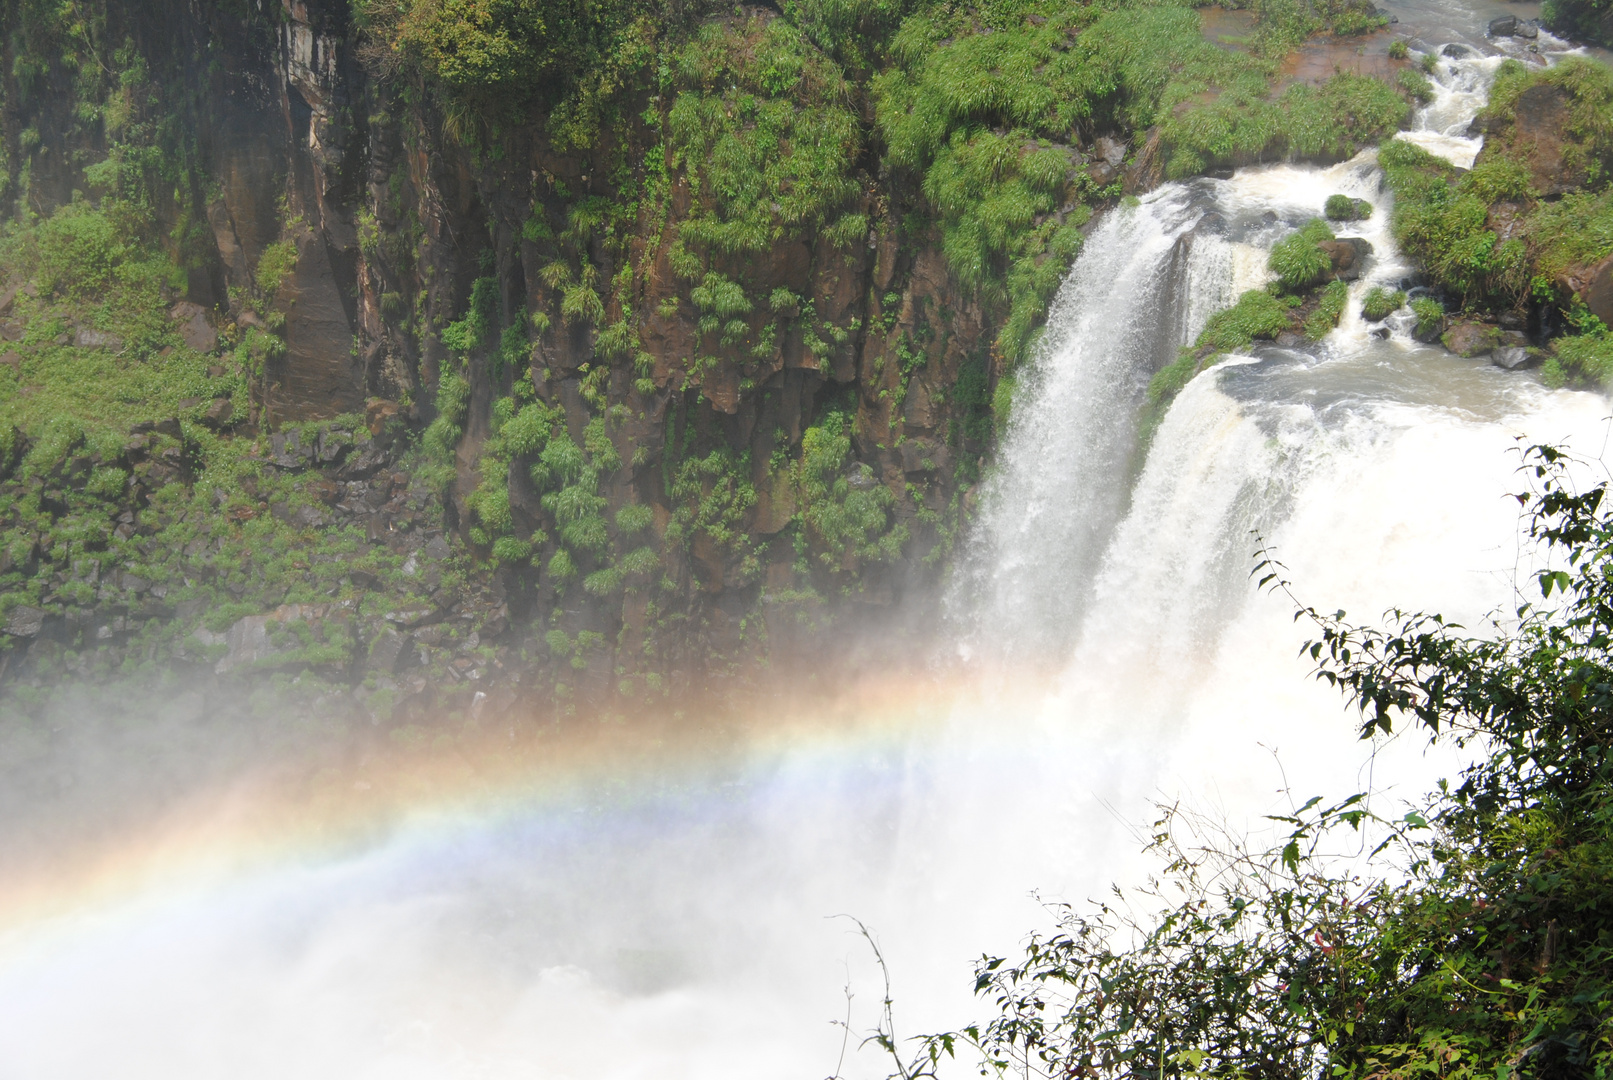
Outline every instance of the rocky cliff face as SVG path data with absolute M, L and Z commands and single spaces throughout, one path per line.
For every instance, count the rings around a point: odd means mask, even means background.
M 884 182 L 860 166 L 831 223 L 807 221 L 736 251 L 708 244 L 694 270 L 680 224 L 714 217 L 714 194 L 699 162 L 675 160 L 658 134 L 671 105 L 648 94 L 588 149 L 562 148 L 546 115 L 494 132 L 460 130 L 429 96 L 387 78 L 342 0 L 200 5 L 151 1 L 108 12 L 88 29 L 86 54 L 122 41 L 119 64 L 140 64 L 157 113 L 182 131 L 167 148 L 184 154 L 183 182 L 152 209 L 162 232 L 181 239 L 188 280 L 162 286 L 175 330 L 216 381 L 112 450 L 85 450 L 82 468 L 141 472 L 105 509 L 113 537 L 64 548 L 36 524 L 12 569 L 32 586 L 12 599 L 13 677 L 26 649 L 83 674 L 143 653 L 127 639 L 172 623 L 142 655 L 228 671 L 310 669 L 406 697 L 431 683 L 533 670 L 548 694 L 666 687 L 662 674 L 730 671 L 835 640 L 823 632 L 849 611 L 864 625 L 887 625 L 908 595 L 931 597 L 990 438 L 994 325 L 949 271 L 934 234 L 906 231 Z M 46 220 L 88 188 L 83 167 L 120 150 L 119 130 L 72 115 L 73 88 L 60 60 L 46 60 L 46 92 L 12 82 L 5 99 L 12 192 Z M 304 538 L 307 565 L 340 561 L 336 537 L 359 535 L 387 568 L 344 574 L 311 605 L 290 576 L 253 571 L 272 525 Z M 75 319 L 67 293 L 30 290 L 15 314 L 21 350 L 49 318 Z M 721 25 L 729 43 L 755 43 L 777 14 L 747 8 Z M 216 475 L 215 523 L 204 508 L 158 514 L 166 483 L 199 500 Z M 242 444 L 240 469 L 208 472 L 199 438 Z M 23 464 L 35 447 L 20 428 L 9 487 L 20 501 L 39 482 Z M 321 661 L 270 632 L 296 623 L 337 651 Z M 232 601 L 260 609 L 224 625 L 206 613 Z M 222 566 L 235 549 L 247 568 L 237 587 Z M 81 596 L 79 564 L 97 566 Z M 166 552 L 174 528 L 195 536 Z

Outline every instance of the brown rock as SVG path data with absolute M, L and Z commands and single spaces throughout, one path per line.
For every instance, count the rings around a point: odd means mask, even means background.
M 1486 143 L 1475 164 L 1480 164 L 1497 155 L 1526 163 L 1531 172 L 1531 187 L 1542 196 L 1549 197 L 1568 193 L 1583 187 L 1591 178 L 1590 168 L 1598 163 L 1586 160 L 1569 131 L 1571 112 L 1569 94 L 1561 87 L 1541 82 L 1518 95 L 1512 117 L 1483 116 L 1473 124 L 1476 132 L 1487 134 Z
M 1350 281 L 1358 279 L 1362 271 L 1366 257 L 1372 253 L 1372 246 L 1365 239 L 1351 237 L 1329 241 L 1323 241 L 1318 244 L 1319 249 L 1328 255 L 1332 265 L 1332 276 L 1339 280 Z
M 388 421 L 399 415 L 400 407 L 397 402 L 378 398 L 371 398 L 366 402 L 365 413 L 366 424 L 372 436 L 380 436 Z
M 1440 339 L 1447 349 L 1465 358 L 1487 355 L 1497 347 L 1500 335 L 1495 327 L 1467 320 L 1460 320 L 1453 323 Z
M 1591 312 L 1604 323 L 1613 326 L 1613 254 L 1589 267 L 1572 269 L 1559 276 L 1556 283 L 1561 293 L 1578 298 Z
M 210 429 L 218 430 L 228 425 L 233 416 L 233 405 L 230 399 L 221 397 L 213 400 L 201 418 L 201 423 Z
M 275 419 L 323 419 L 362 408 L 361 369 L 353 356 L 354 332 L 326 245 L 312 229 L 305 228 L 293 236 L 297 247 L 297 265 L 277 292 L 276 305 L 285 315 L 286 352 L 272 375 L 282 384 L 273 402 Z
M 763 535 L 772 535 L 786 527 L 793 518 L 795 511 L 794 489 L 788 471 L 775 474 L 772 484 L 764 486 L 759 485 L 754 530 Z
M 170 317 L 179 322 L 179 332 L 187 347 L 199 353 L 210 353 L 217 347 L 218 333 L 208 322 L 206 309 L 193 302 L 183 301 L 174 305 L 170 312 Z

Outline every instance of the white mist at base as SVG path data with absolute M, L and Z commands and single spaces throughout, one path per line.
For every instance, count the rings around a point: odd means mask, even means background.
M 1510 605 L 1521 566 L 1515 440 L 1557 442 L 1598 457 L 1607 439 L 1606 402 L 1392 336 L 1378 341 L 1358 316 L 1363 290 L 1405 274 L 1387 231 L 1388 202 L 1369 155 L 1327 170 L 1277 166 L 1167 188 L 1096 229 L 1060 301 L 1041 369 L 1027 382 L 973 566 L 983 635 L 1000 655 L 1059 647 L 1067 661 L 1054 691 L 1037 704 L 995 689 L 1002 674 L 981 660 L 978 692 L 905 737 L 800 742 L 626 792 L 603 792 L 456 821 L 417 820 L 368 852 L 281 863 L 201 888 L 160 892 L 93 916 L 0 937 L 0 1076 L 21 1080 L 255 1078 L 796 1078 L 885 1076 L 888 1063 L 831 1024 L 848 1016 L 859 1034 L 874 1026 L 883 983 L 845 912 L 864 920 L 885 948 L 900 1035 L 957 1026 L 990 1010 L 970 997 L 972 958 L 1006 951 L 1049 918 L 1030 894 L 1079 903 L 1152 870 L 1135 835 L 1156 799 L 1187 799 L 1244 828 L 1313 794 L 1340 796 L 1370 787 L 1412 800 L 1460 763 L 1405 736 L 1370 758 L 1337 694 L 1309 679 L 1289 599 L 1256 590 L 1248 577 L 1257 536 L 1276 549 L 1301 600 L 1368 620 L 1390 605 L 1435 610 L 1478 629 L 1486 612 Z M 1165 416 L 1134 483 L 1128 481 L 1136 398 L 1153 364 L 1262 273 L 1258 253 L 1337 191 L 1373 200 L 1374 217 L 1353 226 L 1377 251 L 1340 327 L 1320 348 L 1231 359 L 1191 381 Z M 1212 210 L 1223 225 L 1178 244 Z

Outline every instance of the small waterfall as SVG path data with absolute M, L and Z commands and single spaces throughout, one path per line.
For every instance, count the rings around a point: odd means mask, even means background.
M 1042 655 L 1066 646 L 1090 596 L 1093 573 L 1126 502 L 1135 448 L 1135 417 L 1151 373 L 1170 360 L 1193 327 L 1177 316 L 1192 305 L 1181 303 L 1181 281 L 1193 262 L 1224 262 L 1225 245 L 1190 245 L 1186 259 L 1180 242 L 1204 212 L 1189 185 L 1168 184 L 1133 206 L 1110 213 L 1094 230 L 1052 306 L 1045 335 L 1033 360 L 1019 377 L 1012 419 L 1002 441 L 996 473 L 988 481 L 982 515 L 961 568 L 953 600 L 973 621 L 973 642 L 1006 641 L 1022 654 Z

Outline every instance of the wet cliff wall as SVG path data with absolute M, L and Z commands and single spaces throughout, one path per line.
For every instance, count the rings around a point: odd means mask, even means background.
M 587 696 L 651 694 L 788 661 L 827 671 L 856 651 L 848 626 L 897 642 L 903 627 L 933 625 L 940 582 L 1023 357 L 1094 212 L 1167 176 L 1270 157 L 1340 158 L 1405 122 L 1405 93 L 1353 72 L 1273 93 L 1280 56 L 1317 29 L 1373 33 L 1383 20 L 1349 3 L 1258 13 L 1253 48 L 1213 41 L 1189 7 L 872 8 L 846 23 L 832 7 L 555 11 L 539 33 L 522 3 L 471 19 L 452 4 L 143 0 L 135 5 L 9 5 L 4 98 L 5 267 L 0 394 L 7 420 L 0 512 L 7 673 L 21 687 L 186 666 L 211 678 L 258 673 L 358 701 L 376 718 L 451 691 L 561 704 Z

